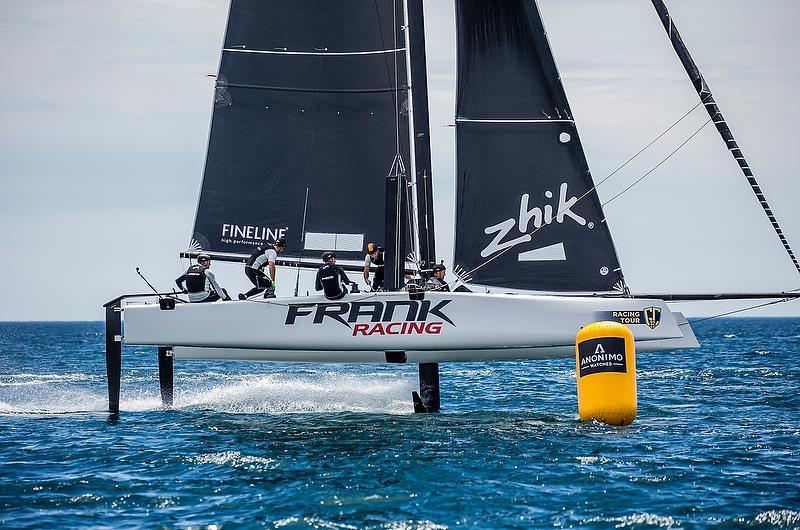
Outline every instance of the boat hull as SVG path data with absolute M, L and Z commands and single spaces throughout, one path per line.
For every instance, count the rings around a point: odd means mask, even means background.
M 123 307 L 124 339 L 125 344 L 170 346 L 178 358 L 245 359 L 310 362 L 425 362 L 552 358 L 573 356 L 575 336 L 581 327 L 598 320 L 620 320 L 634 331 L 638 352 L 697 347 L 697 341 L 682 315 L 673 312 L 660 300 L 609 297 L 551 296 L 426 292 L 423 299 L 412 299 L 412 294 L 401 292 L 350 294 L 341 300 L 331 301 L 319 296 L 296 298 L 219 302 L 204 304 L 178 304 L 174 309 L 164 310 L 153 304 L 130 304 Z

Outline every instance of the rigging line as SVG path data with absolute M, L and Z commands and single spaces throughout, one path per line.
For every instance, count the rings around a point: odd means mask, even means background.
M 662 165 L 674 155 L 701 131 L 707 125 L 713 120 L 709 118 L 706 122 L 691 135 L 674 150 L 662 160 L 638 179 L 614 196 L 610 199 L 604 202 L 601 206 L 605 206 L 638 184 Z
M 594 190 L 622 169 L 648 149 L 686 118 L 695 110 L 703 104 L 700 101 L 680 118 L 661 133 L 650 142 L 616 169 L 598 182 L 590 191 Z
M 294 296 L 297 297 L 299 289 L 300 267 L 300 262 L 303 258 L 304 243 L 306 222 L 307 216 L 308 200 L 309 192 L 309 188 L 307 185 L 305 196 L 303 217 L 301 233 L 300 239 L 301 247 L 298 261 L 296 265 L 296 281 L 294 289 Z
M 573 205 L 580 202 L 594 191 L 601 185 L 654 144 L 698 108 L 703 103 L 698 103 L 654 139 L 615 170 L 585 192 L 577 198 Z M 482 268 L 512 249 L 515 247 L 511 246 L 504 249 L 486 260 L 472 269 L 465 273 L 470 274 Z M 708 120 L 680 146 L 646 174 L 637 181 L 637 183 L 653 171 L 667 160 L 712 120 Z M 524 235 L 532 236 L 547 224 L 544 224 Z M 569 209 L 565 208 L 556 212 L 555 217 Z
M 776 300 L 752 306 L 719 314 L 686 322 L 685 324 L 679 324 L 679 326 L 686 325 L 691 325 L 696 323 L 718 318 L 755 309 L 768 306 L 791 301 L 799 299 L 795 298 L 784 298 L 782 299 Z
M 396 142 L 396 152 L 400 154 L 400 109 L 399 96 L 395 100 L 395 120 Z M 396 0 L 393 0 L 392 4 L 393 8 L 393 25 L 392 29 L 394 49 L 397 49 L 397 9 Z M 393 53 L 393 62 L 395 86 L 399 88 L 398 67 L 398 62 L 397 53 Z M 397 185 L 400 185 L 399 180 Z
M 691 81 L 707 112 L 714 121 L 717 130 L 729 151 L 736 161 L 772 226 L 774 231 L 778 237 L 796 269 L 800 274 L 800 264 L 773 213 L 756 179 L 734 137 L 727 123 L 715 101 L 709 87 L 684 42 L 668 11 L 666 6 L 662 0 L 652 0 L 653 5 L 668 35 L 674 50 Z
M 406 208 L 406 217 L 407 229 L 413 238 L 415 212 L 410 208 Z M 408 205 L 412 205 L 412 194 L 417 192 L 414 186 L 411 182 L 401 184 L 405 187 L 405 199 Z M 420 262 L 421 256 L 417 255 L 417 248 L 413 248 L 412 251 L 413 258 L 413 263 L 416 267 L 418 271 L 422 268 Z M 405 269 L 405 256 L 403 259 L 403 266 Z

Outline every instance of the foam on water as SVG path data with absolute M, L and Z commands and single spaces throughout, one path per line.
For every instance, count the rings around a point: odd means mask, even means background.
M 414 388 L 410 381 L 393 378 L 377 378 L 369 375 L 359 376 L 345 374 L 327 373 L 311 377 L 282 374 L 247 378 L 208 386 L 200 384 L 196 387 L 181 391 L 176 400 L 180 408 L 205 409 L 233 413 L 286 413 L 309 412 L 339 412 L 343 411 L 375 413 L 411 413 L 410 396 Z
M 405 414 L 413 412 L 410 396 L 415 387 L 409 379 L 373 374 L 355 375 L 321 371 L 311 375 L 297 375 L 289 373 L 253 376 L 231 375 L 222 376 L 217 372 L 212 371 L 207 373 L 175 374 L 175 408 L 207 410 L 231 413 L 264 413 L 351 412 Z M 97 393 L 97 383 L 91 388 L 69 384 L 90 382 L 105 384 L 105 378 L 80 374 L 46 375 L 20 374 L 15 376 L 6 376 L 0 386 L 0 413 L 19 414 L 63 414 L 107 410 L 107 393 Z M 163 409 L 156 374 L 149 374 L 123 378 L 119 410 L 127 412 L 143 412 Z

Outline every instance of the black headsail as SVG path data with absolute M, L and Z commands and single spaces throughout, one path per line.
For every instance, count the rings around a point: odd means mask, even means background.
M 535 0 L 457 0 L 458 74 L 456 119 L 457 129 L 457 167 L 455 264 L 470 272 L 475 284 L 527 290 L 567 292 L 600 292 L 623 288 L 623 279 L 616 253 L 596 192 L 592 191 L 578 201 L 593 185 L 572 114 L 548 42 Z
M 402 3 L 389 0 L 306 1 L 290 0 L 232 0 L 216 90 L 207 160 L 194 228 L 193 247 L 214 253 L 249 254 L 253 247 L 284 236 L 288 243 L 286 257 L 317 257 L 322 250 L 336 250 L 339 258 L 363 259 L 366 243 L 384 239 L 386 177 L 398 153 L 408 162 L 409 152 L 406 69 Z

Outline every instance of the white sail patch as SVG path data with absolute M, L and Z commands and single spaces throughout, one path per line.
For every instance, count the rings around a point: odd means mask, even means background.
M 332 233 L 322 233 L 306 232 L 304 246 L 304 250 L 317 250 L 348 251 L 359 252 L 364 249 L 364 234 Z
M 566 255 L 563 241 L 559 243 L 536 249 L 520 253 L 518 256 L 518 261 L 566 261 Z
M 538 206 L 529 209 L 530 194 L 526 193 L 521 194 L 518 219 L 510 218 L 484 229 L 485 234 L 496 235 L 492 240 L 481 252 L 481 257 L 487 257 L 497 252 L 523 243 L 530 242 L 532 238 L 530 232 L 554 221 L 560 224 L 568 217 L 581 226 L 587 226 L 587 220 L 572 210 L 579 198 L 573 196 L 567 199 L 568 183 L 560 184 L 558 202 L 554 204 L 546 204 L 542 207 Z M 503 241 L 515 228 L 524 235 Z M 553 199 L 553 191 L 547 190 L 543 195 L 548 199 Z M 521 257 L 528 252 L 520 254 L 520 261 L 533 261 Z M 563 252 L 563 241 L 561 245 Z M 589 224 L 589 229 L 593 225 Z

